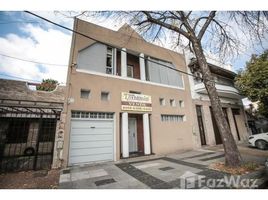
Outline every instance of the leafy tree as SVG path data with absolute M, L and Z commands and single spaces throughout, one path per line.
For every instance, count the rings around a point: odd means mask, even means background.
M 52 91 L 57 87 L 58 83 L 58 81 L 57 80 L 49 79 L 43 79 L 41 84 L 36 87 L 37 90 L 46 91 Z
M 243 95 L 247 96 L 250 100 L 255 102 L 256 100 L 258 103 L 258 108 L 257 113 L 266 117 L 268 117 L 268 50 L 267 50 L 262 54 L 258 56 L 254 55 L 253 54 L 249 62 L 247 62 L 245 70 L 239 72 L 237 77 L 236 78 L 236 85 L 237 87 Z

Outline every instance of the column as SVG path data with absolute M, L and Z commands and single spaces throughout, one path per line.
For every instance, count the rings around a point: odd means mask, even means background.
M 117 75 L 117 49 L 115 48 L 113 48 L 113 74 L 116 75 Z
M 121 55 L 121 76 L 123 77 L 127 77 L 127 57 L 126 48 L 122 48 Z
M 238 138 L 236 129 L 234 120 L 231 107 L 229 107 L 227 108 L 227 112 L 230 128 L 231 132 L 236 142 L 237 140 L 238 142 Z
M 203 109 L 204 123 L 205 128 L 207 135 L 206 133 L 207 139 L 207 144 L 210 145 L 215 145 L 216 143 L 214 130 L 213 126 L 212 117 L 211 115 L 210 108 L 209 106 L 203 105 Z
M 121 126 L 122 142 L 121 140 L 122 144 L 122 154 L 123 158 L 125 158 L 129 157 L 129 146 L 128 125 L 128 114 L 129 113 L 125 112 L 123 113 L 122 114 L 122 122 Z
M 149 119 L 149 115 L 150 114 L 146 113 L 144 114 L 143 115 L 143 127 L 144 143 L 144 154 L 151 154 L 151 148 L 150 133 Z
M 145 63 L 144 54 L 142 53 L 138 56 L 140 56 L 139 59 L 140 73 L 140 79 L 145 81 L 146 80 L 145 67 Z

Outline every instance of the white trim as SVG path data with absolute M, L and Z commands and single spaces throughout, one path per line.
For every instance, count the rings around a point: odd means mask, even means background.
M 116 75 L 117 73 L 117 49 L 115 48 L 113 48 L 113 71 L 114 73 L 112 74 Z
M 143 114 L 143 128 L 144 144 L 144 154 L 147 155 L 151 154 L 151 145 L 150 132 L 149 119 L 149 115 L 150 114 L 147 113 Z
M 114 157 L 114 161 L 116 161 L 116 113 L 112 114 L 115 116 L 113 116 L 114 122 L 114 146 L 113 151 L 114 155 L 113 153 Z
M 139 58 L 140 72 L 140 76 L 141 80 L 145 81 L 146 79 L 145 67 L 145 63 L 144 54 L 142 53 L 140 53 Z
M 106 77 L 118 79 L 124 80 L 137 82 L 147 84 L 158 86 L 170 88 L 175 89 L 185 90 L 185 87 L 179 87 L 173 86 L 157 83 L 152 82 L 148 81 L 145 81 L 137 79 L 130 78 L 126 77 L 118 76 L 107 74 L 102 73 L 88 70 L 80 69 L 76 69 L 77 72 L 84 73 L 88 74 L 101 76 Z
M 121 140 L 122 142 L 122 154 L 123 158 L 128 158 L 129 156 L 129 143 L 128 126 L 128 114 L 127 112 L 123 112 L 122 115 L 122 123 L 121 125 L 122 131 L 121 130 L 122 136 L 121 138 L 123 139 Z
M 122 48 L 121 55 L 121 74 L 123 77 L 127 77 L 127 57 L 126 48 Z

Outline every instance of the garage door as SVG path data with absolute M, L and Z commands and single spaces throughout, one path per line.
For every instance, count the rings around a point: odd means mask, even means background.
M 91 120 L 90 116 L 90 112 L 85 118 L 74 117 L 72 118 L 71 125 L 70 150 L 69 148 L 69 165 L 94 162 L 105 161 L 112 161 L 114 156 L 114 122 L 111 118 L 113 115 L 109 113 L 96 113 L 95 118 Z M 80 113 L 80 117 L 83 115 Z

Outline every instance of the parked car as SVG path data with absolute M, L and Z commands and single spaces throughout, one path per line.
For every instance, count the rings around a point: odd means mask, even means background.
M 259 149 L 260 149 L 264 150 L 268 148 L 268 132 L 264 133 L 263 133 L 252 135 L 249 137 L 249 142 L 250 146 L 257 147 Z

